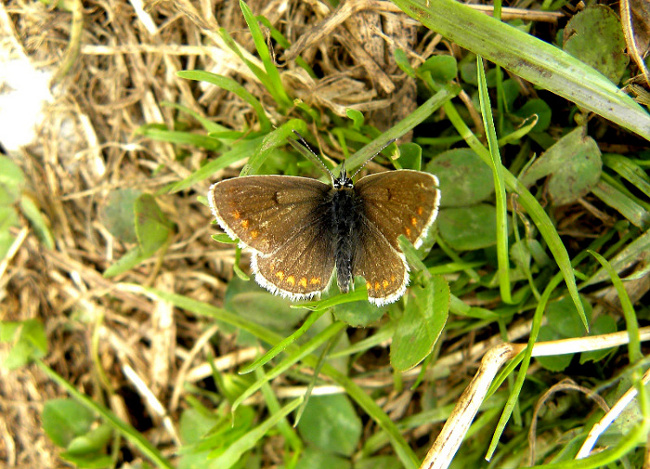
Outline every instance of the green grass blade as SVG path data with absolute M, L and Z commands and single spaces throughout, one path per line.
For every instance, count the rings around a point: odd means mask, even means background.
M 262 366 L 282 352 L 291 344 L 295 342 L 299 338 L 324 314 L 325 310 L 321 310 L 317 311 L 314 311 L 304 322 L 300 328 L 273 347 L 263 355 L 250 364 L 245 366 L 239 370 L 239 374 L 246 374 Z
M 239 4 L 254 41 L 256 48 L 264 66 L 270 85 L 267 89 L 278 105 L 281 110 L 288 110 L 292 105 L 292 101 L 288 96 L 284 88 L 278 71 L 273 60 L 266 43 L 265 37 L 254 15 L 246 3 L 242 0 L 240 0 Z
M 512 303 L 512 299 L 510 287 L 510 268 L 509 263 L 507 201 L 505 188 L 503 180 L 503 166 L 501 160 L 498 141 L 494 125 L 484 68 L 484 63 L 481 57 L 477 56 L 478 85 L 481 113 L 488 143 L 490 158 L 490 164 L 493 174 L 496 202 L 497 231 L 496 236 L 497 241 L 496 245 L 497 251 L 499 286 L 502 299 L 505 303 Z
M 640 345 L 639 328 L 635 312 L 631 301 L 622 281 L 610 263 L 602 256 L 596 252 L 589 250 L 588 252 L 597 259 L 609 275 L 613 285 L 617 292 L 626 323 L 626 327 L 629 337 L 628 351 L 630 362 L 633 364 L 639 362 L 643 357 Z
M 556 275 L 549 283 L 544 291 L 535 311 L 528 344 L 525 350 L 520 369 L 510 394 L 494 432 L 485 458 L 490 461 L 503 432 L 517 403 L 522 388 L 525 381 L 527 372 L 530 364 L 533 347 L 537 339 L 546 307 L 553 293 L 561 281 L 561 275 Z
M 233 415 L 239 405 L 249 397 L 259 390 L 262 385 L 270 381 L 285 372 L 292 366 L 313 352 L 319 347 L 346 327 L 346 323 L 338 322 L 329 326 L 297 349 L 290 352 L 286 358 L 273 368 L 265 375 L 254 383 L 243 392 L 232 405 L 232 411 Z
M 605 180 L 601 180 L 592 190 L 593 194 L 600 198 L 603 202 L 616 210 L 634 225 L 642 229 L 650 227 L 650 214 L 645 208 L 616 187 Z
M 397 6 L 430 29 L 459 45 L 499 65 L 534 84 L 565 98 L 588 110 L 592 111 L 645 138 L 650 140 L 650 115 L 637 103 L 596 70 L 554 46 L 500 21 L 453 0 L 393 0 Z
M 259 100 L 241 85 L 232 79 L 224 76 L 200 70 L 187 70 L 177 72 L 177 76 L 191 80 L 208 82 L 235 94 L 251 106 L 256 113 L 259 121 L 262 132 L 268 132 L 271 128 L 271 123 L 265 112 L 263 107 Z
M 251 430 L 235 441 L 220 455 L 216 458 L 210 461 L 213 467 L 225 468 L 229 468 L 236 464 L 245 452 L 255 447 L 258 443 L 269 431 L 272 428 L 280 422 L 290 413 L 298 407 L 302 401 L 302 397 L 292 401 L 255 428 Z
M 257 174 L 260 168 L 268 156 L 270 152 L 279 146 L 285 144 L 288 138 L 293 138 L 293 132 L 297 131 L 302 133 L 306 133 L 307 129 L 305 122 L 298 119 L 291 119 L 278 128 L 266 135 L 258 149 L 250 156 L 248 164 L 243 169 L 240 174 L 241 176 L 253 174 Z
M 169 192 L 174 193 L 191 187 L 197 183 L 210 177 L 217 171 L 228 167 L 235 163 L 251 156 L 263 143 L 265 137 L 258 137 L 253 139 L 241 141 L 230 150 L 224 153 L 220 156 L 210 161 L 186 178 L 176 183 L 170 187 Z
M 548 246 L 564 278 L 569 292 L 586 329 L 588 331 L 588 322 L 579 295 L 575 277 L 568 253 L 551 220 L 539 203 L 526 187 L 511 173 L 504 167 L 503 174 L 506 189 L 519 195 L 518 201 L 524 208 L 537 227 Z M 473 150 L 489 165 L 491 160 L 489 152 L 474 135 L 464 122 L 453 105 L 449 103 L 443 106 L 449 118 L 459 133 Z
M 638 237 L 611 259 L 610 263 L 615 270 L 620 271 L 628 267 L 632 264 L 643 258 L 650 250 L 650 229 Z M 585 282 L 581 287 L 583 287 L 597 283 L 607 279 L 607 272 L 604 267 L 600 269 Z
M 346 162 L 346 168 L 350 169 L 355 168 L 360 166 L 373 156 L 392 139 L 397 139 L 421 123 L 440 107 L 450 100 L 460 91 L 449 88 L 443 88 L 425 102 L 408 116 L 396 124 L 377 138 L 351 156 Z

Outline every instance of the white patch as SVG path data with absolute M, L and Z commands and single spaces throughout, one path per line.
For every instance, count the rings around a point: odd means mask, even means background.
M 53 71 L 45 69 L 37 70 L 27 58 L 8 58 L 5 54 L 0 55 L 0 117 L 0 141 L 9 153 L 19 152 L 20 147 L 28 145 L 37 140 L 36 129 L 40 125 L 45 117 L 44 106 L 53 101 L 49 86 Z

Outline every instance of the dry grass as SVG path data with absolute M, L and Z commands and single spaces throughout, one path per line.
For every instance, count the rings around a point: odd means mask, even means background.
M 55 97 L 38 132 L 38 139 L 16 155 L 27 177 L 32 196 L 51 225 L 57 249 L 45 250 L 33 233 L 27 235 L 2 278 L 1 320 L 17 321 L 36 318 L 45 323 L 50 349 L 46 362 L 88 396 L 106 403 L 110 408 L 141 431 L 160 448 L 174 449 L 175 434 L 162 426 L 162 417 L 149 406 L 126 373 L 131 367 L 176 421 L 179 414 L 178 387 L 200 349 L 189 353 L 210 326 L 164 304 L 153 302 L 119 287 L 122 282 L 146 284 L 203 301 L 221 304 L 232 261 L 224 257 L 211 239 L 210 212 L 195 197 L 207 191 L 207 180 L 186 193 L 158 197 L 162 210 L 178 225 L 174 241 L 160 265 L 154 259 L 115 279 L 105 280 L 101 273 L 128 249 L 111 235 L 100 217 L 110 191 L 120 188 L 137 188 L 152 192 L 185 177 L 211 154 L 191 147 L 185 161 L 177 161 L 177 147 L 136 137 L 134 132 L 145 123 L 161 122 L 173 129 L 178 113 L 161 102 L 180 103 L 233 129 L 244 129 L 256 120 L 249 107 L 233 95 L 213 87 L 206 89 L 175 76 L 176 71 L 191 69 L 209 70 L 236 78 L 267 105 L 273 119 L 272 103 L 244 65 L 222 43 L 216 32 L 221 25 L 247 50 L 254 49 L 237 1 L 213 2 L 152 2 L 144 12 L 135 12 L 133 1 L 84 1 L 79 53 L 55 90 Z M 415 86 L 403 86 L 404 77 L 393 64 L 384 63 L 392 43 L 368 25 L 377 24 L 379 12 L 368 12 L 352 21 L 338 15 L 328 36 L 314 35 L 328 11 L 317 2 L 256 0 L 248 3 L 254 12 L 264 15 L 293 42 L 306 33 L 301 46 L 303 57 L 326 76 L 317 83 L 288 66 L 284 77 L 301 99 L 338 112 L 351 105 L 363 111 L 381 108 L 372 119 L 381 128 L 400 118 L 415 107 Z M 63 467 L 51 442 L 44 435 L 39 416 L 43 403 L 64 393 L 33 366 L 14 371 L 0 370 L 0 460 L 8 467 Z M 0 5 L 3 48 L 15 57 L 26 56 L 39 67 L 57 71 L 64 64 L 73 29 L 71 12 L 29 0 L 11 0 Z M 414 55 L 432 52 L 415 44 L 415 30 L 410 21 L 383 10 L 396 39 Z M 225 345 L 217 354 L 225 356 L 234 351 Z M 369 55 L 382 59 L 379 70 Z M 223 367 L 233 366 L 239 361 L 236 356 Z M 80 6 L 73 0 L 65 4 L 73 8 Z

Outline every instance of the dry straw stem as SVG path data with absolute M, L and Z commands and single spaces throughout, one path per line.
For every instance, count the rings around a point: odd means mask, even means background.
M 600 435 L 606 431 L 609 427 L 631 402 L 636 396 L 638 392 L 637 388 L 633 386 L 629 389 L 603 417 L 600 421 L 593 426 L 575 458 L 580 459 L 587 457 L 592 451 Z M 642 377 L 642 382 L 644 386 L 650 381 L 650 370 L 647 370 Z
M 504 343 L 491 348 L 482 359 L 479 369 L 471 382 L 459 399 L 451 415 L 421 464 L 420 469 L 443 469 L 448 467 L 452 460 L 485 398 L 490 387 L 499 369 L 507 362 L 525 350 L 526 344 Z M 630 341 L 627 331 L 615 333 L 588 337 L 536 343 L 533 348 L 532 357 L 569 354 L 606 349 L 626 344 Z M 639 329 L 640 341 L 650 340 L 650 327 Z M 611 420 L 607 420 L 608 425 L 622 409 L 621 407 Z M 602 432 L 600 426 L 598 434 Z M 630 390 L 626 395 L 634 391 Z

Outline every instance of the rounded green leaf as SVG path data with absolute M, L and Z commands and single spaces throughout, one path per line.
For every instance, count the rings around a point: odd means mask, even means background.
M 459 251 L 476 250 L 495 245 L 496 241 L 496 216 L 495 207 L 487 204 L 482 204 L 470 207 L 446 208 L 440 211 L 438 223 L 439 232 L 441 237 L 454 249 Z
M 99 210 L 99 217 L 101 221 L 111 234 L 123 242 L 128 243 L 133 243 L 137 242 L 135 230 L 135 221 L 133 216 L 135 200 L 142 194 L 139 190 L 129 188 L 124 189 L 120 189 L 110 192 L 104 203 Z
M 629 62 L 629 56 L 625 54 L 626 44 L 622 26 L 615 12 L 605 5 L 596 5 L 585 9 L 572 17 L 564 30 L 563 49 L 570 54 L 596 69 L 616 84 L 620 81 Z
M 306 406 L 298 427 L 300 433 L 306 441 L 327 452 L 350 456 L 356 450 L 360 440 L 362 428 L 362 423 L 346 395 L 339 394 L 326 396 L 312 396 Z
M 449 150 L 440 154 L 426 165 L 426 171 L 436 175 L 440 180 L 441 202 L 441 207 L 455 207 L 472 205 L 489 199 L 494 191 L 494 181 L 490 167 L 484 163 L 474 151 L 466 148 Z

